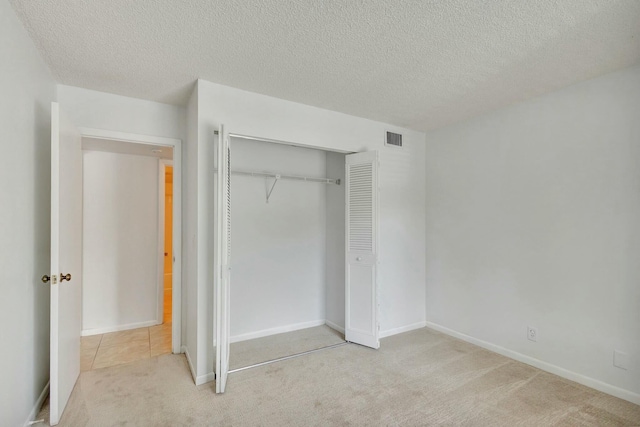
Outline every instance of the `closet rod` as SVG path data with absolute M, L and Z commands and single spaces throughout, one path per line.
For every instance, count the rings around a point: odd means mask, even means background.
M 339 179 L 319 178 L 315 177 L 309 177 L 294 175 L 290 175 L 278 174 L 270 172 L 259 172 L 240 170 L 232 170 L 231 173 L 235 175 L 240 175 L 258 177 L 270 178 L 288 180 L 292 180 L 314 182 L 339 185 L 341 184 L 341 180 Z M 217 168 L 213 170 L 217 173 Z

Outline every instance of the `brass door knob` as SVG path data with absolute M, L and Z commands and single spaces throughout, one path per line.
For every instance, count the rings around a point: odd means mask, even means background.
M 50 280 L 50 276 L 46 275 L 43 275 L 41 279 L 43 283 L 47 284 Z
M 61 273 L 60 276 L 60 282 L 66 281 L 70 281 L 71 279 L 71 275 L 72 274 L 68 273 L 65 275 Z

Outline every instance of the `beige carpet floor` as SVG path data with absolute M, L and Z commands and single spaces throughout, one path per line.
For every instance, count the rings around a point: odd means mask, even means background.
M 225 395 L 215 395 L 213 383 L 194 387 L 184 355 L 165 355 L 137 362 L 82 373 L 61 421 L 60 426 L 329 426 L 387 426 L 402 425 L 521 426 L 640 425 L 640 406 L 607 395 L 428 329 L 422 329 L 384 339 L 379 351 L 351 344 L 297 358 L 231 374 Z M 46 406 L 39 417 L 48 417 Z
M 334 330 L 325 325 L 275 335 L 234 343 L 230 347 L 230 369 L 236 369 L 275 359 L 329 346 L 344 342 L 344 337 L 341 333 Z

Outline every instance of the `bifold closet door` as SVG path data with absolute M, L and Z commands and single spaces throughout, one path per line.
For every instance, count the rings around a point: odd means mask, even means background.
M 377 227 L 378 219 L 378 151 L 372 151 L 346 155 L 346 243 L 345 314 L 345 340 L 373 348 L 379 348 L 377 277 L 378 245 Z
M 230 187 L 230 154 L 229 137 L 222 125 L 218 132 L 217 169 L 217 192 L 216 233 L 217 237 L 216 244 L 216 262 L 217 270 L 214 282 L 215 325 L 216 359 L 216 393 L 224 393 L 226 385 L 229 368 L 230 340 L 230 293 L 231 241 L 230 204 L 231 200 Z

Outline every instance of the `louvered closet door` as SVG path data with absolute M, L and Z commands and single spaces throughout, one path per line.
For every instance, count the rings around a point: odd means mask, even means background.
M 378 152 L 373 151 L 346 155 L 346 256 L 345 337 L 347 341 L 379 349 L 377 274 L 377 262 L 378 182 Z
M 231 261 L 231 215 L 230 211 L 231 205 L 230 182 L 230 150 L 228 134 L 224 132 L 222 125 L 218 132 L 217 167 L 218 171 L 217 202 L 217 225 L 216 264 L 218 269 L 214 286 L 215 303 L 216 307 L 215 313 L 216 325 L 215 330 L 216 352 L 216 392 L 221 394 L 225 391 L 229 367 L 230 343 L 230 287 L 231 273 L 230 269 Z

